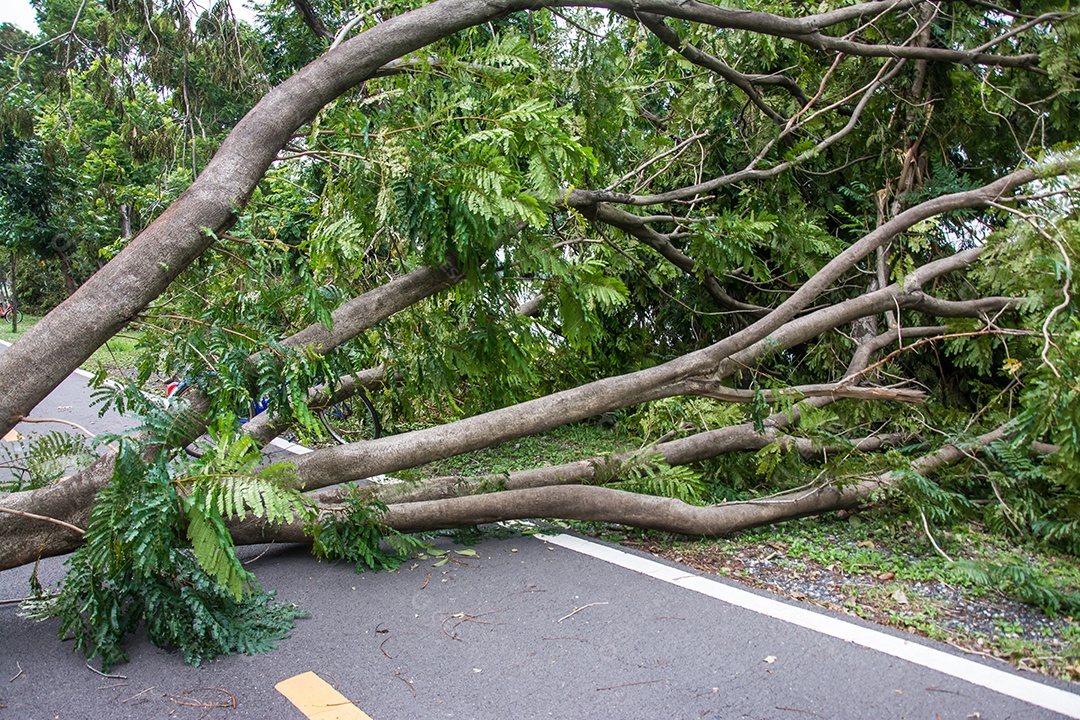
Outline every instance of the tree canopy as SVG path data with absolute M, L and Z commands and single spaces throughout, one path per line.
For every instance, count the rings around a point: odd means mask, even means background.
M 270 2 L 257 8 L 257 28 L 236 20 L 226 2 L 194 15 L 183 2 L 42 0 L 40 38 L 3 32 L 0 235 L 10 247 L 63 256 L 71 293 L 0 358 L 0 434 L 10 429 L 92 352 L 125 327 L 140 331 L 143 357 L 135 383 L 101 391 L 104 402 L 144 414 L 144 433 L 62 483 L 26 477 L 0 500 L 0 568 L 79 547 L 70 590 L 130 613 L 118 628 L 78 631 L 81 645 L 112 663 L 119 636 L 176 597 L 145 579 L 170 567 L 208 591 L 206 604 L 242 603 L 251 580 L 232 554 L 233 543 L 275 538 L 314 541 L 317 551 L 372 564 L 389 561 L 378 537 L 524 516 L 603 520 L 690 534 L 715 534 L 885 498 L 906 505 L 926 526 L 975 515 L 997 530 L 1080 550 L 1080 334 L 1072 292 L 1080 115 L 1080 14 L 1040 0 L 1009 3 L 885 0 L 860 3 L 609 1 Z M 597 417 L 631 428 L 644 449 L 504 475 L 357 489 L 346 484 Z M 257 469 L 257 446 L 291 426 L 319 436 L 314 409 L 363 387 L 396 424 L 386 437 L 317 450 L 288 468 Z M 159 376 L 187 377 L 196 388 L 190 400 L 162 408 L 145 390 Z M 227 633 L 191 646 L 190 658 L 247 647 L 245 619 Z M 111 563 L 129 573 L 123 597 L 107 595 L 94 574 Z M 217 448 L 192 461 L 181 449 L 211 425 Z M 269 409 L 241 427 L 237 415 L 261 398 Z M 157 538 L 142 521 L 167 509 L 170 519 Z M 86 612 L 68 604 L 64 628 L 83 628 Z M 177 628 L 159 628 L 161 641 L 176 642 Z M 119 520 L 118 507 L 145 509 Z

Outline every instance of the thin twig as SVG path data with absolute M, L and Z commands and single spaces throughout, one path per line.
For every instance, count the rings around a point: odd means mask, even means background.
M 610 686 L 597 688 L 597 691 L 603 691 L 621 688 L 662 682 L 662 680 L 654 680 L 633 682 Z
M 43 598 L 39 596 L 28 596 L 24 598 L 15 598 L 0 600 L 0 605 L 17 604 L 25 602 L 29 600 L 37 600 Z M 45 596 L 43 597 L 51 598 L 59 597 L 59 591 Z
M 248 560 L 242 561 L 242 564 L 245 565 L 252 564 L 260 559 L 273 547 L 274 543 L 272 540 L 271 543 L 261 552 L 256 556 Z
M 213 687 L 200 687 L 182 691 L 180 698 L 173 697 L 169 699 L 176 705 L 191 707 L 208 708 L 231 708 L 235 709 L 237 705 L 236 697 L 228 691 L 221 688 Z M 220 692 L 229 697 L 229 701 L 217 702 L 207 702 L 199 700 L 187 700 L 183 697 L 200 690 L 206 690 Z
M 9 683 L 13 682 L 21 676 L 23 675 L 23 671 L 20 664 L 17 660 L 16 664 L 17 668 L 17 672 L 11 679 L 10 677 Z
M 558 619 L 556 622 L 559 623 L 571 617 L 577 613 L 589 607 L 606 605 L 610 604 L 607 602 L 595 602 L 579 607 L 575 607 L 572 612 Z
M 136 694 L 122 701 L 121 701 L 123 705 L 130 701 L 154 689 L 154 686 L 151 686 Z
M 56 418 L 34 418 L 22 417 L 19 422 L 22 423 L 54 423 L 67 425 L 81 431 L 93 439 L 96 435 L 80 424 L 68 420 Z
M 1056 366 L 1050 361 L 1048 356 L 1049 348 L 1053 343 L 1050 338 L 1050 325 L 1057 314 L 1069 306 L 1072 302 L 1071 289 L 1072 271 L 1071 260 L 1064 244 L 1041 227 L 1031 215 L 999 203 L 991 202 L 992 206 L 1010 213 L 1017 215 L 1023 219 L 1037 232 L 1055 245 L 1063 257 L 1065 270 L 1062 290 L 1063 296 L 1063 301 L 1053 308 L 1045 319 L 1042 328 L 1044 343 L 1041 354 L 1041 359 L 1060 380 L 1061 375 Z
M 940 547 L 931 533 L 925 513 L 920 509 L 919 511 L 922 519 L 923 525 L 926 535 L 937 552 L 943 557 L 950 562 L 954 562 L 954 560 L 946 553 Z
M 108 674 L 93 668 L 87 661 L 86 665 L 87 669 L 102 677 L 109 679 L 117 679 L 128 680 L 127 676 L 114 674 Z
M 53 518 L 23 511 L 16 510 L 8 508 L 0 507 L 0 512 L 42 521 L 52 523 L 69 529 L 81 535 L 85 534 L 84 530 L 72 524 Z
M 404 677 L 403 678 L 402 671 L 393 672 L 393 676 L 405 683 L 409 688 L 414 698 L 416 697 L 416 691 L 412 682 Z

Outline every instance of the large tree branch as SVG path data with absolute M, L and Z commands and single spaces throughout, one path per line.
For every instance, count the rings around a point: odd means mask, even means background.
M 507 491 L 437 500 L 390 505 L 382 520 L 386 525 L 402 532 L 417 532 L 517 519 L 552 517 L 600 522 L 612 522 L 636 527 L 697 536 L 718 536 L 777 522 L 835 510 L 854 508 L 869 500 L 873 493 L 896 482 L 902 476 L 894 471 L 861 482 L 849 483 L 831 482 L 812 489 L 773 497 L 701 507 L 670 498 L 655 497 L 595 486 L 569 485 Z M 914 461 L 912 466 L 917 472 L 928 473 L 969 456 L 970 451 L 950 445 Z M 1001 428 L 977 438 L 982 447 L 1006 436 Z
M 328 42 L 332 42 L 334 38 L 333 34 L 328 31 L 321 19 L 315 12 L 307 0 L 292 0 L 293 5 L 310 31 L 317 37 Z
M 852 56 L 910 59 L 924 59 L 939 62 L 1019 68 L 1038 71 L 1038 53 L 1005 56 L 959 49 L 916 47 L 900 44 L 871 44 L 825 35 L 819 30 L 850 20 L 868 18 L 884 14 L 901 6 L 910 7 L 921 4 L 921 0 L 901 3 L 876 2 L 860 3 L 844 9 L 849 12 L 836 11 L 802 18 L 786 18 L 765 13 L 731 9 L 691 0 L 599 0 L 592 5 L 610 9 L 632 17 L 645 13 L 697 22 L 719 28 L 746 30 L 789 39 L 816 49 L 830 51 Z M 576 5 L 571 0 L 562 0 L 558 5 Z
M 929 281 L 946 270 L 964 266 L 952 257 L 926 265 L 908 276 L 903 289 L 899 284 L 804 315 L 773 327 L 771 321 L 779 310 L 748 328 L 712 346 L 650 369 L 597 381 L 445 425 L 360 443 L 329 448 L 298 458 L 296 470 L 309 490 L 392 472 L 504 442 L 642 402 L 694 392 L 701 387 L 709 387 L 742 368 L 753 365 L 766 354 L 805 342 L 814 336 L 868 314 L 879 313 L 896 306 L 907 307 L 924 301 L 918 283 Z M 969 265 L 980 253 L 978 249 L 957 253 Z M 746 345 L 747 338 L 757 339 Z

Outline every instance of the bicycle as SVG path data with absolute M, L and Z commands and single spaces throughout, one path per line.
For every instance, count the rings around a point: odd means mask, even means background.
M 363 405 L 363 412 L 356 412 L 349 401 L 345 400 L 313 409 L 321 424 L 333 440 L 342 445 L 357 441 L 375 439 L 381 436 L 382 428 L 380 415 L 363 388 L 359 386 L 355 397 Z M 269 408 L 269 398 L 263 398 L 252 403 L 251 407 L 238 410 L 237 414 L 242 425 L 252 418 Z M 186 379 L 169 383 L 166 388 L 166 402 L 181 397 L 193 387 Z M 187 452 L 194 454 L 190 447 Z
M 14 312 L 16 321 L 21 323 L 24 319 L 24 315 L 21 309 L 17 310 L 13 304 L 9 301 L 5 300 L 0 302 L 0 319 L 9 318 Z

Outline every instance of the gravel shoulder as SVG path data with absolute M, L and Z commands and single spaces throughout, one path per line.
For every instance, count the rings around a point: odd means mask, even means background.
M 1080 683 L 1080 622 L 1064 614 L 1049 614 L 1033 605 L 1020 602 L 1001 591 L 966 582 L 948 561 L 925 547 L 918 534 L 904 524 L 851 523 L 833 518 L 801 520 L 724 539 L 690 540 L 661 535 L 623 532 L 622 538 L 601 532 L 602 537 L 699 570 L 735 579 L 745 584 L 944 642 L 970 654 L 995 658 L 1026 670 L 1045 674 Z M 1016 548 L 1004 548 L 974 527 L 943 534 L 950 557 L 987 562 L 1022 562 L 1042 573 L 1063 592 L 1076 592 L 1077 575 L 1076 559 Z

